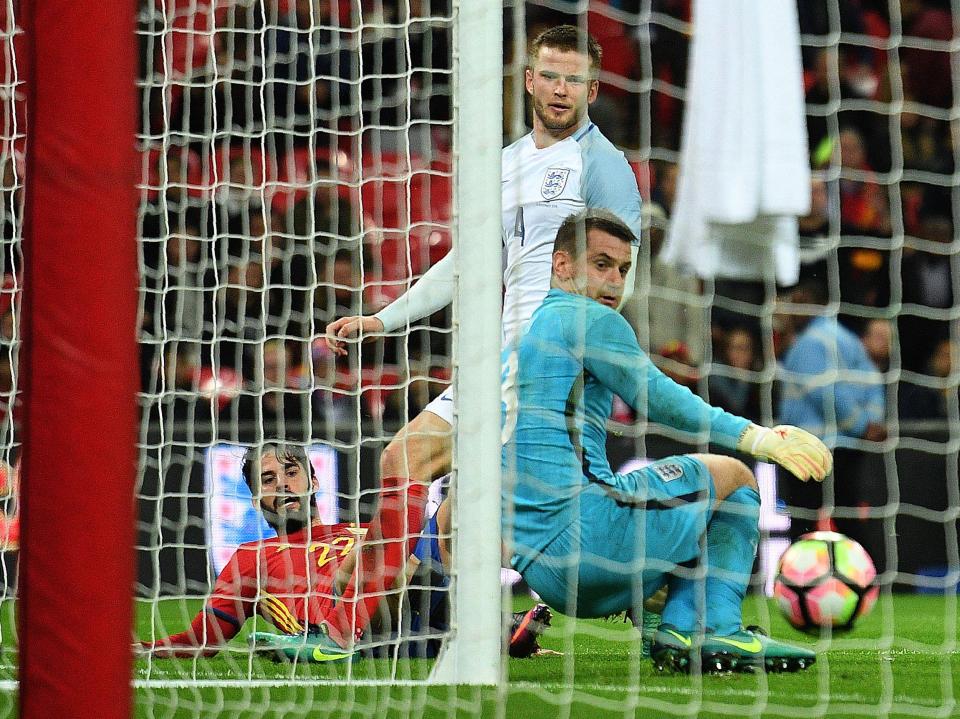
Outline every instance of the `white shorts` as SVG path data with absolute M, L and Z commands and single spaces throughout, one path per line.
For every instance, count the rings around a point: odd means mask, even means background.
M 428 411 L 444 420 L 453 427 L 454 421 L 454 411 L 453 390 L 451 385 L 446 388 L 443 392 L 429 403 L 423 410 Z

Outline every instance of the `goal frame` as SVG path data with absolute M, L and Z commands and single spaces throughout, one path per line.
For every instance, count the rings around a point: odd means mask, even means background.
M 117 0 L 90 5 L 62 0 L 41 0 L 21 5 L 27 52 L 26 88 L 30 138 L 27 147 L 21 381 L 24 393 L 19 598 L 20 716 L 27 719 L 64 715 L 113 719 L 130 716 L 133 703 L 131 686 L 134 559 L 134 498 L 137 390 L 136 129 L 136 76 L 135 5 Z
M 501 611 L 504 602 L 500 585 L 500 343 L 501 291 L 500 194 L 502 127 L 502 5 L 491 0 L 461 0 L 455 4 L 453 68 L 454 72 L 454 241 L 456 288 L 454 312 L 455 397 L 471 399 L 456 403 L 454 453 L 455 474 L 452 597 L 456 625 L 429 679 L 435 683 L 496 685 L 503 677 Z

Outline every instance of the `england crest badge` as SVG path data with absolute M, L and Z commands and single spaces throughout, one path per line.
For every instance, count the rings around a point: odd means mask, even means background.
M 672 463 L 658 463 L 651 466 L 651 468 L 659 477 L 665 483 L 673 481 L 683 476 L 683 467 L 678 464 Z
M 541 193 L 544 199 L 549 200 L 554 199 L 560 195 L 564 189 L 570 172 L 567 168 L 552 167 L 547 169 L 541 187 Z

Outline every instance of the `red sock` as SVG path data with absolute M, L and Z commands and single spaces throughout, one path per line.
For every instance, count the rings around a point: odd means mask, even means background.
M 396 579 L 403 570 L 408 556 L 422 528 L 424 507 L 427 499 L 428 487 L 401 477 L 384 477 L 382 484 L 380 506 L 368 528 L 364 542 L 373 544 L 360 555 L 361 573 L 352 578 L 341 598 L 346 602 L 356 602 L 355 623 L 351 629 L 342 633 L 356 635 L 366 628 L 377 610 L 386 590 L 392 587 Z M 361 576 L 361 587 L 357 588 L 357 576 Z

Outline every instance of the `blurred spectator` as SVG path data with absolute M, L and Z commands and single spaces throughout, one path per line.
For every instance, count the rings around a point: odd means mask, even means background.
M 904 247 L 901 271 L 904 303 L 920 306 L 916 308 L 906 308 L 899 318 L 899 334 L 901 341 L 904 369 L 923 371 L 935 345 L 949 336 L 950 324 L 948 320 L 931 316 L 933 311 L 951 308 L 955 301 L 953 290 L 954 274 L 952 267 L 953 259 L 953 223 L 949 217 L 933 216 L 924 219 L 920 232 L 921 238 L 928 241 L 922 248 Z
M 15 551 L 19 549 L 20 528 L 19 521 L 19 502 L 20 462 L 18 461 L 12 466 L 4 461 L 0 460 L 0 552 Z M 7 588 L 11 588 L 8 583 Z
M 879 371 L 885 373 L 890 369 L 890 362 L 893 337 L 893 327 L 890 320 L 879 318 L 867 320 L 861 335 L 861 341 L 870 359 Z
M 321 268 L 320 284 L 315 293 L 315 326 L 322 327 L 334 318 L 353 314 L 370 313 L 372 304 L 367 300 L 373 299 L 377 288 L 370 278 L 377 276 L 378 268 L 368 244 L 362 245 L 362 251 L 358 251 L 355 243 L 352 247 L 343 247 L 337 250 L 332 258 L 328 258 Z
M 884 392 L 878 371 L 858 338 L 833 318 L 818 314 L 813 316 L 795 314 L 793 321 L 797 334 L 783 361 L 783 395 L 780 407 L 780 421 L 801 427 L 823 438 L 829 446 L 855 446 L 848 440 L 865 439 L 878 442 L 885 438 L 884 415 Z M 823 307 L 826 303 L 826 295 L 821 285 L 809 283 L 796 289 L 791 296 L 792 303 Z
M 15 321 L 13 308 L 9 307 L 0 318 L 0 365 L 0 439 L 4 446 L 8 446 L 13 437 L 14 421 L 20 419 L 14 414 L 19 414 L 20 400 L 16 393 L 17 385 L 16 377 L 19 342 L 19 338 L 15 336 Z
M 416 416 L 449 385 L 449 381 L 444 381 L 441 374 L 443 368 L 438 368 L 431 367 L 425 374 L 411 366 L 410 378 L 405 387 L 401 387 L 389 394 L 384 405 L 383 420 L 385 424 L 390 423 L 391 426 L 400 427 Z
M 905 109 L 900 115 L 900 122 L 904 169 L 913 169 L 942 174 L 952 174 L 954 166 L 950 126 L 948 122 L 915 112 L 911 108 L 913 97 L 905 92 Z
M 256 251 L 263 243 L 251 243 L 242 238 L 231 238 L 222 244 L 217 264 L 222 274 L 213 292 L 212 301 L 205 303 L 204 329 L 203 338 L 206 343 L 213 343 L 215 347 L 213 362 L 216 367 L 227 367 L 236 371 L 246 381 L 254 378 L 254 364 L 253 351 L 266 337 L 263 313 L 264 269 L 262 256 Z
M 655 202 L 643 203 L 641 211 L 645 225 L 649 225 L 647 237 L 650 255 L 649 280 L 644 272 L 636 272 L 638 286 L 623 310 L 625 316 L 649 348 L 665 347 L 674 342 L 684 346 L 688 362 L 699 363 L 703 359 L 708 316 L 702 302 L 702 292 L 699 279 L 681 273 L 674 267 L 663 262 L 659 256 L 664 240 L 667 217 L 662 208 Z M 649 291 L 644 288 L 649 282 Z
M 708 379 L 709 403 L 761 424 L 760 385 L 748 374 L 758 371 L 761 363 L 756 351 L 756 341 L 754 335 L 744 327 L 735 327 L 724 334 L 719 350 L 719 367 L 715 365 Z
M 665 216 L 670 216 L 673 211 L 673 207 L 676 196 L 679 173 L 679 167 L 678 163 L 662 162 L 650 163 L 654 171 L 655 184 L 651 192 L 651 202 L 660 207 Z
M 299 241 L 284 230 L 284 223 L 279 213 L 272 213 L 272 225 L 268 231 L 262 212 L 251 213 L 251 237 L 263 239 L 267 301 L 266 334 L 272 336 L 306 337 L 309 330 L 310 314 L 307 310 L 311 305 L 310 297 L 316 284 L 318 260 L 311 251 L 308 242 Z
M 854 507 L 860 503 L 855 480 L 863 457 L 862 451 L 856 448 L 860 439 L 876 442 L 886 439 L 885 414 L 885 394 L 880 375 L 857 336 L 844 327 L 833 317 L 824 316 L 823 307 L 826 303 L 826 291 L 820 283 L 807 283 L 791 293 L 792 303 L 808 305 L 813 315 L 794 315 L 792 319 L 797 334 L 782 363 L 782 396 L 779 407 L 779 422 L 801 427 L 821 437 L 834 451 L 834 472 L 823 485 L 811 482 L 805 484 L 780 474 L 780 494 L 792 509 L 791 536 L 795 537 L 814 528 L 821 515 L 830 511 L 823 503 L 824 492 L 834 492 L 835 506 Z
M 238 395 L 225 406 L 219 416 L 225 434 L 234 433 L 229 439 L 236 441 L 255 441 L 262 438 L 260 429 L 294 442 L 308 442 L 312 435 L 312 429 L 309 390 L 302 388 L 302 369 L 295 348 L 295 344 L 279 340 L 268 340 L 255 352 L 262 360 L 262 382 L 256 377 L 246 382 Z
M 199 182 L 198 174 L 200 159 L 187 147 L 171 146 L 166 155 L 159 152 L 153 154 L 155 165 L 148 170 L 148 175 L 141 180 L 161 189 L 146 192 L 138 214 L 140 223 L 140 237 L 149 240 L 161 240 L 171 231 L 184 231 L 187 226 L 195 228 L 205 227 L 205 221 L 201 216 L 200 201 L 193 202 L 187 187 L 193 182 Z
M 942 49 L 922 49 L 918 47 L 905 47 L 900 50 L 901 66 L 905 88 L 921 102 L 943 108 L 950 108 L 953 102 L 953 85 L 951 69 L 952 55 L 948 47 L 954 38 L 954 20 L 950 11 L 926 0 L 900 0 L 899 4 L 904 36 L 908 38 L 919 38 L 940 42 Z
M 900 419 L 925 420 L 948 419 L 948 398 L 957 393 L 957 381 L 953 374 L 959 366 L 960 346 L 948 339 L 943 339 L 937 343 L 927 365 L 926 374 L 939 381 L 942 386 L 934 387 L 902 381 L 899 387 L 898 404 Z
M 258 215 L 262 215 L 263 183 L 261 168 L 261 156 L 248 141 L 225 142 L 215 148 L 216 157 L 214 161 L 220 176 L 210 178 L 216 182 L 213 197 L 213 208 L 217 229 L 231 234 L 258 237 L 251 225 Z
M 334 176 L 329 162 L 317 158 L 315 162 L 316 181 L 312 185 L 312 193 L 307 193 L 294 204 L 292 212 L 292 232 L 297 238 L 312 239 L 318 252 L 329 254 L 340 239 L 356 237 L 359 233 L 359 213 L 348 199 L 340 195 L 340 189 Z
M 651 56 L 653 63 L 652 72 L 654 80 L 668 88 L 682 90 L 686 85 L 690 33 L 674 23 L 655 25 L 651 24 L 649 39 Z M 677 93 L 655 88 L 651 95 L 651 120 L 652 144 L 656 147 L 663 147 L 674 150 L 679 149 L 682 123 L 681 119 L 684 106 Z M 691 2 L 687 0 L 653 0 L 651 9 L 656 13 L 663 13 L 675 21 L 689 23 L 691 19 Z
M 840 130 L 839 141 L 840 158 L 844 170 L 865 174 L 867 179 L 840 178 L 841 219 L 845 232 L 851 234 L 860 234 L 887 237 L 890 233 L 890 219 L 889 204 L 885 187 L 879 185 L 873 177 L 873 169 L 868 161 L 863 135 L 859 130 L 849 125 Z
M 203 332 L 206 288 L 205 275 L 210 267 L 210 259 L 205 253 L 203 236 L 195 214 L 189 213 L 182 218 L 184 222 L 183 231 L 173 231 L 159 242 L 143 244 L 144 264 L 141 288 L 142 316 L 141 374 L 143 391 L 150 393 L 160 390 L 157 385 L 161 343 L 173 340 L 200 340 Z M 159 256 L 150 256 L 158 245 L 163 247 Z
M 260 47 L 264 22 L 261 3 L 238 3 L 230 5 L 229 18 L 223 18 L 224 24 L 214 23 L 212 38 L 212 53 L 204 68 L 191 79 L 189 89 L 171 109 L 170 126 L 171 135 L 180 142 L 191 145 L 202 154 L 209 152 L 213 145 L 228 134 L 241 134 L 248 137 L 262 134 L 265 129 L 265 108 L 261 98 L 261 88 L 264 82 L 264 63 L 258 52 Z
M 798 219 L 798 224 L 800 243 L 800 257 L 802 265 L 807 266 L 824 259 L 829 251 L 830 219 L 830 199 L 827 185 L 822 179 L 815 178 L 811 179 L 811 208 L 809 214 Z M 801 267 L 801 275 L 805 276 L 809 271 Z M 822 271 L 818 266 L 817 271 Z
M 839 182 L 841 227 L 841 234 L 887 237 L 891 234 L 891 219 L 886 187 L 878 184 L 873 178 L 872 170 L 866 158 L 862 134 L 848 126 L 840 133 L 840 151 L 845 172 L 852 170 L 866 175 L 866 179 L 841 178 Z M 872 307 L 884 307 L 889 304 L 890 290 L 890 252 L 849 240 L 837 249 L 840 301 Z M 855 323 L 861 320 L 855 311 L 853 319 L 844 317 L 845 321 Z
M 264 34 L 267 112 L 277 130 L 271 143 L 276 155 L 283 155 L 301 147 L 327 142 L 331 132 L 356 130 L 359 126 L 360 90 L 356 69 L 360 36 L 359 3 L 348 4 L 329 0 L 295 0 L 286 5 L 269 24 Z M 276 11 L 271 9 L 268 18 Z
M 836 117 L 844 128 L 853 129 L 867 140 L 865 154 L 875 168 L 887 169 L 890 164 L 890 145 L 889 130 L 885 125 L 886 119 L 873 112 L 845 108 L 842 114 L 836 114 L 832 107 L 842 99 L 871 99 L 876 94 L 880 70 L 871 67 L 864 61 L 871 56 L 866 48 L 841 45 L 837 51 L 837 69 L 832 64 L 832 51 L 821 47 L 807 48 L 810 53 L 805 60 L 806 104 L 814 111 L 807 114 L 807 128 L 810 151 L 816 166 L 822 166 L 821 153 L 829 153 L 837 138 L 833 133 L 831 117 Z
M 313 372 L 313 389 L 311 401 L 314 417 L 320 418 L 325 422 L 325 426 L 331 431 L 342 423 L 352 428 L 357 425 L 358 417 L 370 418 L 370 414 L 360 402 L 358 392 L 352 390 L 357 390 L 356 376 L 341 377 L 335 357 L 321 336 L 311 343 L 311 357 Z M 344 375 L 350 375 L 350 371 L 344 371 Z
M 146 421 L 150 426 L 160 428 L 166 441 L 178 444 L 195 442 L 195 429 L 208 426 L 214 411 L 209 398 L 200 393 L 201 371 L 200 356 L 201 348 L 198 342 L 173 339 L 164 343 L 156 350 L 159 356 L 156 377 L 144 398 Z

